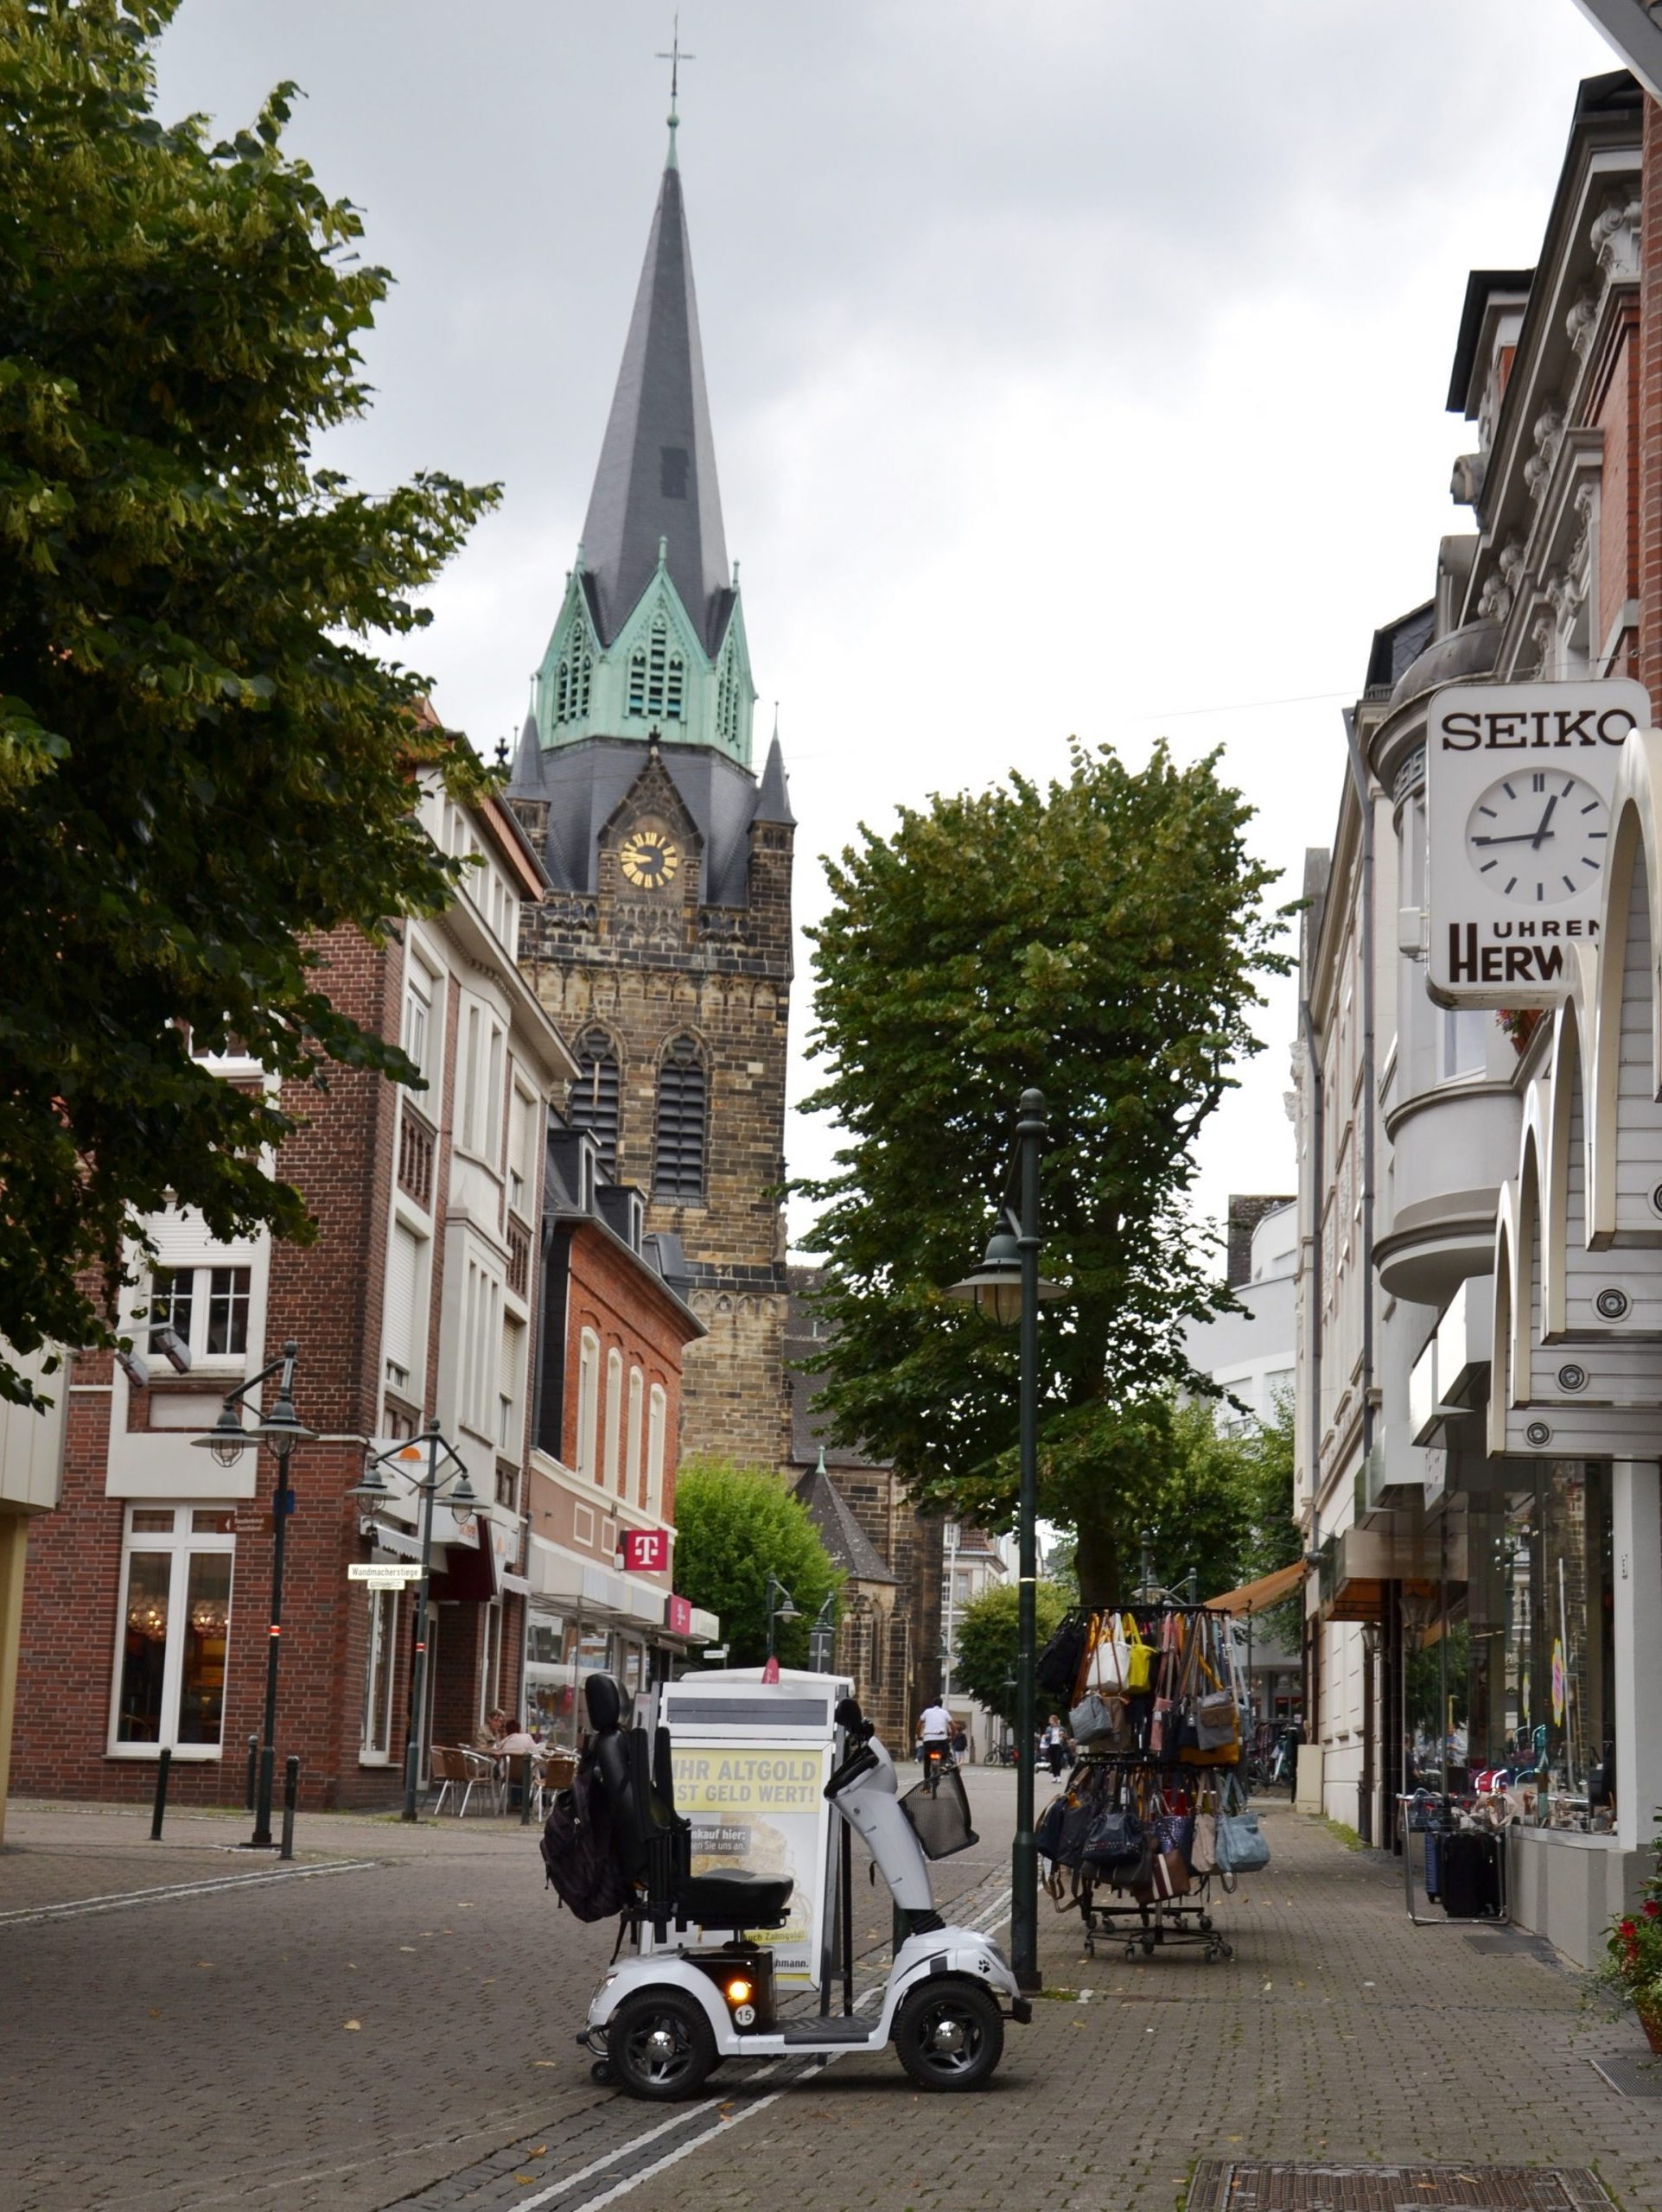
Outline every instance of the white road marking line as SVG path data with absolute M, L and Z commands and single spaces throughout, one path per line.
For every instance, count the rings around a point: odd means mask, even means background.
M 700 2113 L 716 2110 L 725 2100 L 718 2095 L 694 2102 L 661 2123 L 531 2196 L 516 2200 L 516 2212 L 532 2212 L 585 2180 L 616 2164 L 646 2145 L 691 2120 Z M 756 2071 L 751 2081 L 764 2079 L 785 2063 L 780 2056 Z M 710 2139 L 715 2130 L 704 2130 L 691 2139 L 688 2149 Z M 586 2212 L 586 2208 L 573 2208 L 573 2212 Z M 771 2103 L 774 2098 L 771 2095 L 764 2101 Z
M 213 1894 L 254 1886 L 376 1868 L 378 1860 L 331 1862 L 314 1866 L 290 1866 L 203 1882 L 160 1886 L 35 1908 L 26 1908 L 0 1914 L 0 1928 L 61 1920 L 170 1899 Z
M 659 2175 L 695 2151 L 711 2143 L 762 2113 L 786 2094 L 786 2087 L 723 2117 L 714 2126 L 705 2129 L 637 2173 L 624 2177 L 608 2190 L 570 2208 L 569 2212 L 597 2212 Z M 799 2081 L 829 2068 L 837 2054 L 810 2062 Z M 551 2190 L 541 2196 L 518 2200 L 518 2212 L 526 2212 L 559 2192 Z

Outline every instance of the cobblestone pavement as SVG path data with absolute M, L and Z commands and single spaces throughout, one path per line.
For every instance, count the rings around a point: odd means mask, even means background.
M 1048 1999 L 1008 2039 L 1003 2069 L 984 2091 L 964 2100 L 919 2096 L 888 2054 L 722 2069 L 708 2098 L 689 2107 L 638 2107 L 593 2084 L 573 2036 L 614 1934 L 557 1910 L 525 1832 L 487 1820 L 407 1829 L 375 1819 L 302 1817 L 294 1872 L 247 1883 L 248 1859 L 229 1854 L 245 1817 L 169 1816 L 168 1842 L 150 1847 L 137 1813 L 14 1807 L 0 1878 L 0 2205 L 5 2212 L 206 2212 L 206 2208 L 525 2207 L 535 2212 L 683 2203 L 704 2212 L 834 2212 L 997 2205 L 1004 2212 L 1174 2212 L 1199 2160 L 1590 2167 L 1626 2212 L 1662 2212 L 1662 2097 L 1622 2097 L 1594 2070 L 1592 2056 L 1643 2052 L 1636 2025 L 1590 2020 L 1571 1972 L 1523 1941 L 1409 1924 L 1390 1863 L 1346 1851 L 1315 1823 L 1283 1810 L 1267 1815 L 1275 1863 L 1217 1909 L 1236 1956 L 1212 1965 L 1193 1951 L 1125 1963 L 1118 1948 L 1084 1956 L 1077 1919 L 1041 1907 Z M 1000 1910 L 1014 1778 L 996 1770 L 970 1777 L 982 1845 L 936 1869 L 946 1907 L 970 1917 Z M 858 1881 L 856 1901 L 867 1981 L 881 1975 L 888 1897 Z M 174 1891 L 127 1907 L 6 1919 L 143 1888 Z

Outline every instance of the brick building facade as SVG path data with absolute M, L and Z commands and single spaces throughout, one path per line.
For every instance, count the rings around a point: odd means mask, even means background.
M 61 1510 L 41 1519 L 33 1548 L 21 1632 L 14 1783 L 27 1791 L 142 1797 L 162 1745 L 173 1750 L 175 1796 L 222 1802 L 241 1795 L 244 1746 L 260 1725 L 269 1637 L 274 1460 L 252 1446 L 230 1467 L 194 1444 L 236 1389 L 292 1338 L 300 1345 L 295 1399 L 315 1439 L 295 1452 L 282 1620 L 278 1754 L 300 1756 L 304 1802 L 332 1807 L 384 1803 L 398 1796 L 415 1622 L 413 1596 L 352 1589 L 349 1562 L 410 1555 L 416 1516 L 408 1496 L 373 1516 L 349 1495 L 364 1471 L 365 1440 L 411 1435 L 432 1414 L 462 1455 L 481 1507 L 470 1521 L 440 1513 L 430 1619 L 430 1732 L 464 1740 L 491 1706 L 517 1700 L 523 1639 L 522 1496 L 531 1408 L 533 1247 L 547 1103 L 569 1080 L 573 1063 L 516 967 L 518 918 L 543 880 L 533 855 L 500 803 L 458 808 L 434 785 L 423 793 L 422 817 L 436 843 L 478 859 L 453 909 L 379 947 L 343 931 L 324 943 L 323 979 L 334 1003 L 373 1032 L 400 1041 L 429 1079 L 420 1092 L 349 1068 L 283 1100 L 302 1123 L 275 1163 L 302 1191 L 319 1224 L 312 1246 L 215 1243 L 198 1218 L 172 1211 L 151 1221 L 157 1251 L 134 1296 L 151 1308 L 130 1359 L 78 1356 L 67 1386 Z M 214 1062 L 226 1081 L 263 1081 L 255 1065 Z

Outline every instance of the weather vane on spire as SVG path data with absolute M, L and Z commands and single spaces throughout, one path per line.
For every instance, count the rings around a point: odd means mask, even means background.
M 672 42 L 671 50 L 659 50 L 655 58 L 668 59 L 672 61 L 672 105 L 669 122 L 672 130 L 678 126 L 678 69 L 680 61 L 697 60 L 696 55 L 683 52 L 678 46 L 678 10 L 672 18 Z

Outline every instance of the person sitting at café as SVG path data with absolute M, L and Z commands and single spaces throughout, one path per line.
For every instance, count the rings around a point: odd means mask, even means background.
M 508 1729 L 508 1717 L 505 1710 L 498 1708 L 490 1712 L 486 1719 L 474 1732 L 472 1748 L 482 1752 L 494 1753 Z
M 521 1763 L 526 1755 L 535 1756 L 539 1747 L 523 1721 L 504 1734 L 492 1748 L 499 1770 L 509 1784 L 508 1804 L 516 1808 L 521 1804 L 520 1791 L 524 1770 Z

